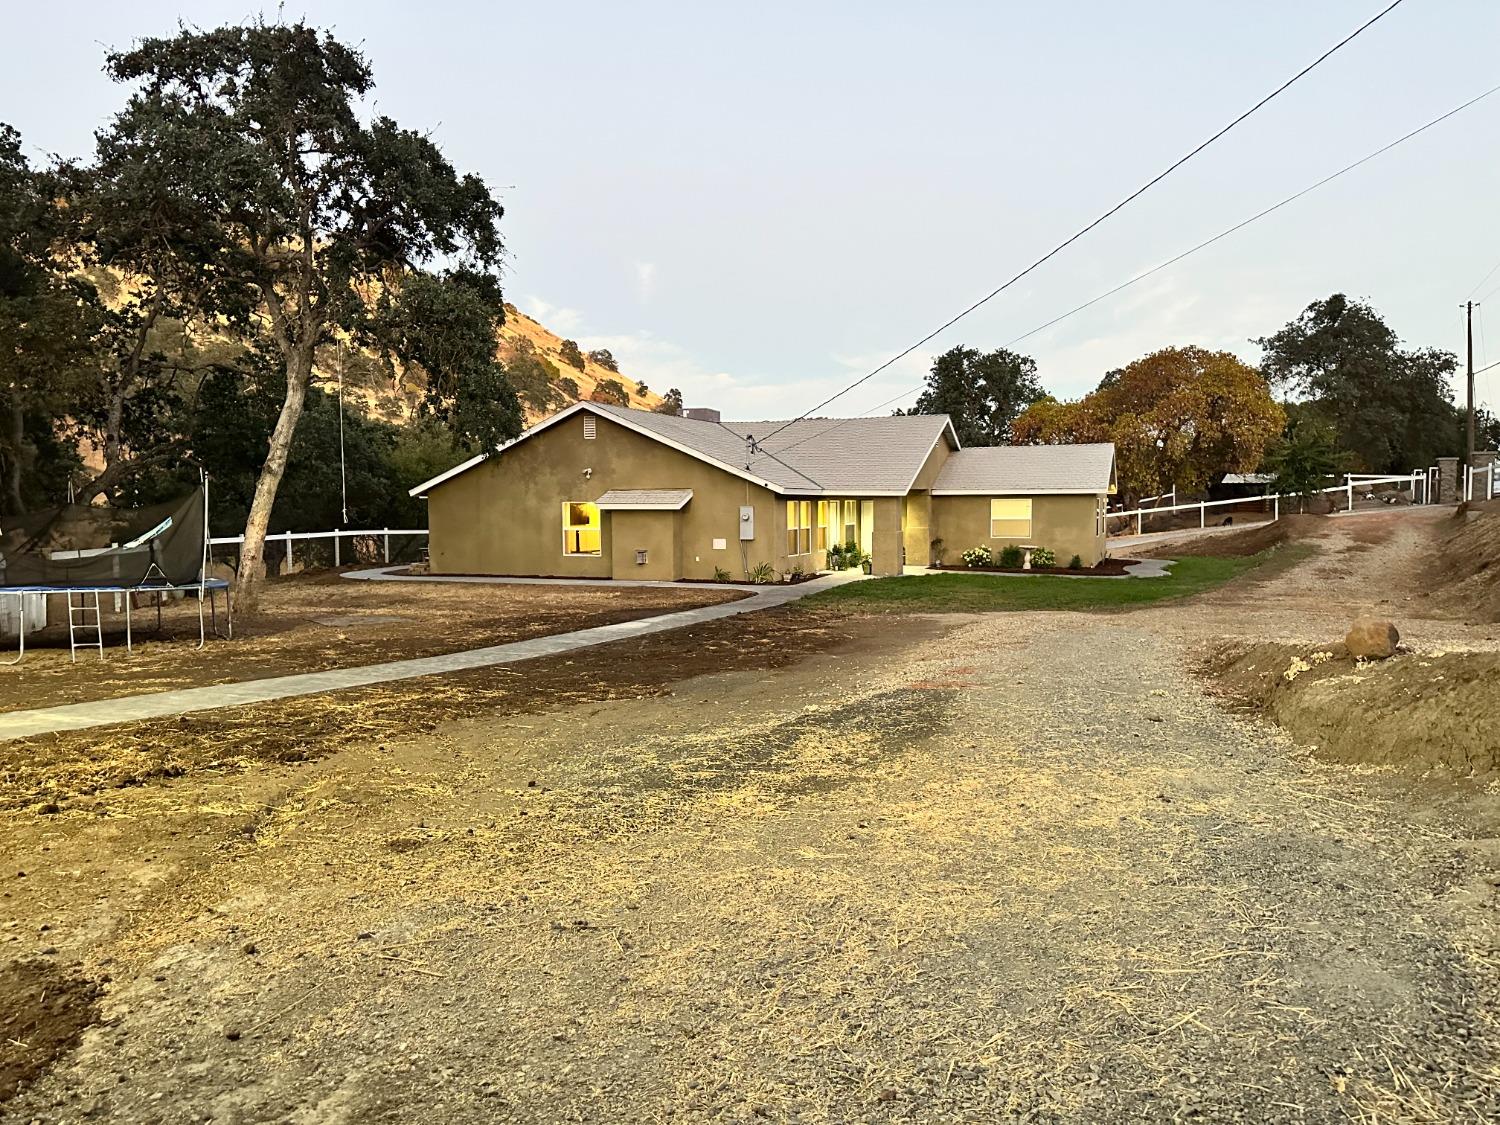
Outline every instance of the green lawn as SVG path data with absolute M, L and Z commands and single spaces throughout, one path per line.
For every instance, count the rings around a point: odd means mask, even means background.
M 839 605 L 866 610 L 975 612 L 999 610 L 1079 610 L 1137 606 L 1186 597 L 1217 587 L 1268 562 L 1274 555 L 1280 568 L 1305 557 L 1309 550 L 1300 545 L 1275 547 L 1249 557 L 1186 557 L 1172 564 L 1170 575 L 1164 578 L 1111 580 L 1052 576 L 1015 577 L 987 574 L 950 573 L 878 579 L 839 586 L 811 596 L 803 604 Z

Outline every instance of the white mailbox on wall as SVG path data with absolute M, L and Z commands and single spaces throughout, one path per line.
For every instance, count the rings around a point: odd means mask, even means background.
M 739 510 L 739 540 L 748 541 L 754 539 L 754 508 L 750 505 L 742 505 Z

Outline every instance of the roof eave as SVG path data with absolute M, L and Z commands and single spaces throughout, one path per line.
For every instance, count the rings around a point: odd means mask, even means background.
M 1037 495 L 1102 495 L 1107 493 L 1107 486 L 1099 487 L 1071 488 L 1062 489 L 1052 488 L 1020 488 L 1010 487 L 979 489 L 934 489 L 929 492 L 933 496 L 976 496 Z
M 598 417 L 613 421 L 639 434 L 780 495 L 795 491 L 735 467 L 685 445 L 633 423 L 627 418 L 610 412 L 597 409 L 596 404 L 581 401 L 542 421 L 492 450 L 480 454 L 409 490 L 409 496 L 424 498 L 428 491 L 477 466 L 491 456 L 498 454 L 532 437 L 564 419 L 586 410 Z

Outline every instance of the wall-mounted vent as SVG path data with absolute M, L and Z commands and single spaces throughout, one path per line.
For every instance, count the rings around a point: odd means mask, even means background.
M 585 440 L 594 440 L 596 437 L 596 419 L 591 416 L 586 416 L 583 420 L 583 436 Z

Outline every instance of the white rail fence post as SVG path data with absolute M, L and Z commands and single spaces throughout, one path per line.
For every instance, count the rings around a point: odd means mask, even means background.
M 1210 500 L 1148 508 L 1126 509 L 1108 513 L 1106 518 L 1125 521 L 1121 534 L 1129 534 L 1129 522 L 1133 517 L 1136 536 L 1144 535 L 1144 515 L 1158 515 L 1197 510 L 1200 516 L 1200 529 L 1207 529 L 1207 508 L 1270 502 L 1273 522 L 1280 519 L 1280 493 L 1264 493 L 1259 495 L 1221 500 Z M 1346 501 L 1346 512 L 1354 509 L 1356 483 L 1363 495 L 1374 496 L 1374 487 L 1380 485 L 1393 485 L 1412 488 L 1413 502 L 1417 502 L 1417 490 L 1420 486 L 1424 502 L 1431 493 L 1431 477 L 1418 471 L 1410 475 L 1345 474 L 1345 482 L 1317 490 L 1316 494 L 1329 495 L 1333 509 L 1337 512 L 1336 494 L 1343 493 Z M 1494 496 L 1497 492 L 1493 465 L 1487 467 L 1485 483 L 1482 490 L 1475 485 L 1473 490 L 1481 495 Z
M 350 529 L 325 532 L 294 532 L 289 530 L 283 533 L 267 536 L 268 540 L 280 540 L 283 545 L 287 571 L 291 571 L 295 563 L 294 542 L 298 540 L 311 540 L 332 538 L 334 546 L 333 554 L 335 567 L 342 565 L 342 552 L 340 540 L 345 537 L 361 538 L 380 541 L 381 556 L 385 564 L 389 566 L 391 559 L 391 536 L 429 536 L 429 529 L 382 529 Z M 210 546 L 228 546 L 243 548 L 243 535 L 210 538 Z

